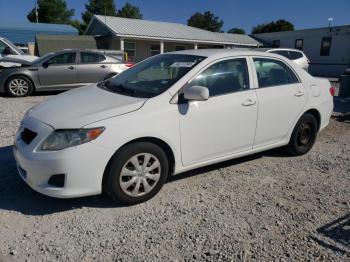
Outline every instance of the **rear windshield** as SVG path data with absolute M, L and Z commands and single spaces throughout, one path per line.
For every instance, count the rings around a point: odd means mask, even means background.
M 271 53 L 275 53 L 283 56 L 291 60 L 295 60 L 303 57 L 303 54 L 302 53 L 297 51 L 281 50 L 275 50 L 271 51 Z
M 295 60 L 303 57 L 302 53 L 295 51 L 290 51 L 289 54 L 291 60 Z

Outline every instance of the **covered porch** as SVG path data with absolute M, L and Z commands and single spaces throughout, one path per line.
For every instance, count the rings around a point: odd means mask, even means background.
M 127 60 L 130 62 L 139 62 L 151 56 L 168 52 L 185 50 L 194 49 L 217 48 L 225 48 L 225 45 L 221 45 L 195 42 L 183 41 L 177 41 L 145 39 L 126 38 L 116 37 L 112 37 L 109 44 L 109 48 L 119 50 L 125 51 L 127 55 Z

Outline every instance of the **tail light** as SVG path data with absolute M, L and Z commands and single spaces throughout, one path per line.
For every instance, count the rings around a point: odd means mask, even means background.
M 334 96 L 335 92 L 335 88 L 331 86 L 329 90 L 331 95 Z
M 132 63 L 126 63 L 125 66 L 129 68 L 135 65 Z

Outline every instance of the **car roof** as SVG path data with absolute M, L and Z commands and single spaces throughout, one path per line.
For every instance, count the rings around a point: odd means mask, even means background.
M 117 60 L 119 61 L 120 59 L 114 56 L 123 53 L 116 51 L 115 53 L 112 49 L 110 53 L 108 50 L 90 49 L 65 49 L 56 51 L 54 51 L 46 54 L 55 55 L 66 53 L 69 52 L 87 52 L 94 53 L 98 54 L 103 55 L 111 59 Z
M 290 48 L 258 48 L 261 49 L 261 50 L 266 52 L 271 51 L 291 51 L 303 53 L 301 50 Z
M 193 55 L 202 56 L 210 58 L 222 58 L 232 56 L 261 56 L 262 54 L 267 57 L 277 58 L 281 59 L 279 58 L 283 57 L 277 54 L 270 53 L 266 53 L 266 51 L 262 51 L 258 49 L 234 48 L 236 49 L 200 49 L 186 50 L 171 52 L 165 53 L 168 54 L 178 54 Z

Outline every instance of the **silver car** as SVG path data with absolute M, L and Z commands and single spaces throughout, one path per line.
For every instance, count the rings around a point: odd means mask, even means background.
M 71 49 L 47 54 L 37 59 L 32 62 L 16 60 L 21 63 L 20 67 L 7 68 L 0 72 L 0 92 L 6 92 L 10 95 L 16 97 L 21 97 L 29 95 L 34 91 L 64 90 L 82 86 L 102 81 L 112 77 L 127 69 L 132 65 L 124 63 L 119 59 L 103 52 L 87 50 L 77 50 Z

